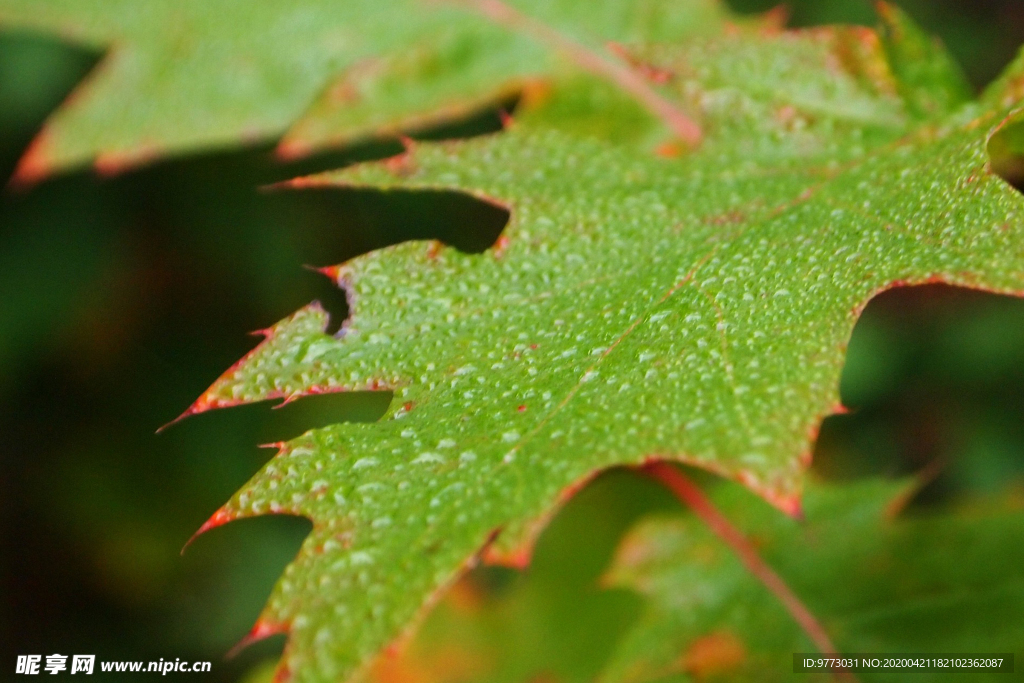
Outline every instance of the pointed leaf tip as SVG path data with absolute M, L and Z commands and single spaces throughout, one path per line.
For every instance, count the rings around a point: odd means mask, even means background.
M 232 659 L 249 646 L 264 639 L 278 635 L 287 635 L 291 628 L 287 623 L 268 620 L 261 617 L 254 625 L 251 630 L 230 649 L 226 655 L 226 659 Z M 283 661 L 275 676 L 275 681 L 288 679 L 278 679 L 282 671 L 286 671 Z
M 180 552 L 183 555 L 188 547 L 200 536 L 211 529 L 221 526 L 238 518 L 237 514 L 225 508 L 220 508 L 205 522 L 200 527 L 185 543 Z

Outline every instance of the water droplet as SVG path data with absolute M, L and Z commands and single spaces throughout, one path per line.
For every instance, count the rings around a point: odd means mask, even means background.
M 354 470 L 358 470 L 376 466 L 380 463 L 376 458 L 370 457 L 365 457 L 359 459 L 353 463 L 352 468 Z
M 349 557 L 350 564 L 354 566 L 373 564 L 374 560 L 370 554 L 364 551 L 353 551 Z

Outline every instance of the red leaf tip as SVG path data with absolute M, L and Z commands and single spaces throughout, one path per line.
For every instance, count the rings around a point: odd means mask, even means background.
M 302 140 L 287 138 L 278 143 L 273 153 L 276 159 L 281 162 L 289 162 L 309 155 L 312 151 L 312 146 Z
M 495 257 L 500 258 L 503 256 L 509 247 L 510 243 L 510 239 L 504 233 L 498 237 L 492 249 Z
M 804 521 L 805 517 L 802 505 L 802 497 L 798 495 L 792 495 L 788 496 L 782 496 L 778 497 L 773 501 L 776 506 L 786 514 L 799 521 Z
M 530 564 L 532 557 L 533 546 L 532 542 L 526 542 L 510 550 L 501 550 L 490 544 L 482 552 L 481 557 L 485 565 L 505 567 L 518 570 L 525 570 Z
M 106 177 L 114 177 L 134 168 L 151 163 L 161 155 L 156 147 L 149 146 L 133 150 L 121 151 L 123 150 L 102 152 L 97 155 L 93 163 L 93 168 L 98 175 Z
M 208 530 L 221 526 L 238 518 L 237 514 L 222 507 L 214 513 L 188 540 L 182 548 L 181 553 L 182 555 L 193 541 Z
M 244 401 L 233 402 L 218 398 L 208 390 L 196 400 L 193 404 L 177 417 L 164 425 L 157 429 L 157 433 L 161 433 L 166 429 L 192 415 L 205 412 L 212 409 L 230 407 L 243 403 Z
M 339 281 L 342 265 L 330 265 L 332 266 L 316 267 L 311 269 L 320 273 L 335 282 Z
M 290 631 L 290 625 L 285 622 L 276 622 L 261 618 L 256 621 L 256 622 L 248 634 L 247 634 L 227 653 L 226 657 L 230 659 L 234 657 L 245 648 L 254 643 L 272 636 L 286 634 Z M 275 677 L 275 681 L 288 679 L 288 669 L 281 667 L 278 671 Z M 285 675 L 285 678 L 280 678 L 282 671 Z
M 52 173 L 54 166 L 49 149 L 47 132 L 43 131 L 33 139 L 19 161 L 9 183 L 9 187 L 20 189 L 31 187 Z

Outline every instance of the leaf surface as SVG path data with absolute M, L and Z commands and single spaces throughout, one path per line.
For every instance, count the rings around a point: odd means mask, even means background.
M 571 78 L 503 133 L 464 142 L 416 145 L 396 159 L 297 180 L 293 186 L 307 188 L 456 189 L 509 208 L 510 222 L 493 250 L 472 256 L 434 242 L 406 242 L 324 270 L 349 292 L 351 314 L 337 337 L 325 334 L 327 314 L 314 304 L 269 329 L 261 345 L 218 380 L 188 412 L 331 391 L 392 390 L 395 398 L 385 418 L 373 425 L 340 424 L 318 429 L 280 445 L 280 452 L 204 528 L 246 515 L 285 513 L 312 518 L 314 529 L 272 596 L 254 635 L 287 630 L 291 636 L 282 665 L 297 681 L 338 680 L 356 674 L 406 629 L 475 558 L 524 565 L 533 539 L 561 501 L 602 469 L 663 458 L 687 462 L 742 482 L 783 510 L 796 513 L 815 432 L 823 416 L 840 409 L 837 386 L 845 349 L 858 313 L 873 295 L 895 285 L 938 281 L 1011 293 L 1024 292 L 1024 200 L 989 168 L 986 143 L 1019 100 L 1014 71 L 978 101 L 957 108 L 942 85 L 922 99 L 923 78 L 908 88 L 875 33 L 860 29 L 796 31 L 736 30 L 675 44 L 632 48 L 627 58 L 705 124 L 705 141 L 695 152 L 666 148 L 661 157 L 621 135 L 616 120 L 644 120 L 645 113 L 615 90 L 585 77 Z

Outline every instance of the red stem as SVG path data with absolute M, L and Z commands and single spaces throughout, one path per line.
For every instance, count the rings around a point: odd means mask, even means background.
M 696 514 L 707 526 L 735 552 L 748 571 L 774 594 L 815 645 L 819 651 L 825 654 L 833 654 L 838 652 L 825 630 L 814 615 L 776 572 L 763 560 L 749 541 L 714 505 L 698 486 L 678 468 L 667 462 L 661 461 L 643 465 L 642 470 L 661 483 Z M 848 671 L 837 672 L 840 678 L 851 681 L 856 680 Z
M 477 9 L 495 22 L 530 33 L 567 54 L 580 66 L 600 76 L 608 79 L 633 96 L 652 113 L 663 121 L 685 142 L 691 147 L 696 147 L 702 139 L 702 130 L 694 121 L 651 87 L 646 80 L 632 69 L 622 64 L 608 59 L 602 55 L 564 36 L 546 25 L 523 14 L 500 0 L 467 0 Z

